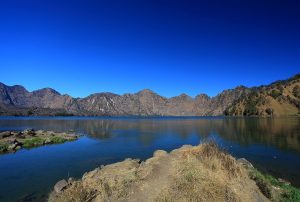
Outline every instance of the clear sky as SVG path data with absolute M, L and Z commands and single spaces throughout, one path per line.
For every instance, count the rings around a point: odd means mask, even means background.
M 206 93 L 212 97 L 224 89 L 232 88 L 238 85 L 252 86 L 269 83 L 275 80 L 287 78 L 300 72 L 300 1 L 296 0 L 238 0 L 234 1 L 228 0 L 217 1 L 213 0 L 184 0 L 180 1 L 174 0 L 80 0 L 0 0 L 0 82 L 10 85 L 19 84 L 24 85 L 29 91 L 45 87 L 51 87 L 62 93 L 67 93 L 75 97 L 84 97 L 91 93 L 106 91 L 117 93 L 134 92 L 147 88 L 167 97 L 174 96 L 184 92 L 192 96 L 201 93 Z

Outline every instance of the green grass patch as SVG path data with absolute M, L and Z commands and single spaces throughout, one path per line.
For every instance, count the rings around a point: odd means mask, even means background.
M 65 138 L 57 136 L 52 137 L 50 139 L 52 144 L 58 144 L 63 143 L 67 141 Z
M 22 142 L 24 148 L 29 148 L 39 146 L 44 144 L 44 139 L 39 137 L 35 137 L 28 139 L 24 139 Z
M 0 143 L 0 152 L 6 152 L 8 149 L 9 145 L 6 143 Z
M 273 201 L 288 202 L 299 202 L 300 200 L 300 189 L 296 188 L 291 185 L 278 181 L 277 179 L 270 175 L 266 174 L 264 174 L 255 169 L 252 169 L 249 174 L 250 174 L 251 179 L 255 181 L 257 185 L 265 196 Z M 275 187 L 279 188 L 279 191 L 275 191 L 273 187 Z

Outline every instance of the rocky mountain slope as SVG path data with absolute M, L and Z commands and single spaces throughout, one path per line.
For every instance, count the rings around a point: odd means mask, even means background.
M 46 88 L 30 92 L 20 85 L 10 86 L 0 83 L 0 115 L 63 115 L 116 116 L 129 116 L 133 115 L 142 116 L 196 116 L 221 115 L 225 113 L 227 115 L 284 115 L 297 114 L 299 107 L 299 75 L 287 80 L 273 83 L 267 86 L 249 88 L 242 86 L 237 87 L 233 89 L 225 90 L 214 97 L 210 97 L 205 94 L 201 94 L 193 98 L 185 94 L 169 98 L 164 97 L 150 90 L 146 89 L 133 94 L 129 94 L 119 95 L 111 93 L 96 93 L 84 98 L 74 98 L 68 95 L 62 95 L 58 92 L 50 88 Z
M 275 116 L 292 115 L 299 114 L 300 110 L 300 74 L 299 74 L 289 79 L 274 82 L 269 85 L 252 88 L 250 89 L 250 93 L 240 97 L 236 100 L 223 112 L 227 115 L 240 116 L 250 116 L 254 115 L 261 116 Z

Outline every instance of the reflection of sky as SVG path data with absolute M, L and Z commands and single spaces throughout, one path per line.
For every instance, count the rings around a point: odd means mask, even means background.
M 235 156 L 248 158 L 255 166 L 278 176 L 286 178 L 299 186 L 300 182 L 299 172 L 300 168 L 299 141 L 299 119 L 261 119 L 226 119 L 222 118 L 212 119 L 137 119 L 104 119 L 94 120 L 72 118 L 60 120 L 55 119 L 47 120 L 0 120 L 0 130 L 19 130 L 27 128 L 48 129 L 60 131 L 73 130 L 88 134 L 77 141 L 59 145 L 53 145 L 26 150 L 22 150 L 14 154 L 0 155 L 0 181 L 5 181 L 5 187 L 0 186 L 0 196 L 19 196 L 30 192 L 47 193 L 56 181 L 69 176 L 80 177 L 83 173 L 101 165 L 120 161 L 126 158 L 136 158 L 145 159 L 150 157 L 156 149 L 162 149 L 170 151 L 184 144 L 196 145 L 208 139 L 213 139 L 223 148 Z

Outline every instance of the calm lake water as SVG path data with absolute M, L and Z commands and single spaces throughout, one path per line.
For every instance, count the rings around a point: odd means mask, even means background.
M 115 118 L 93 117 L 89 118 L 77 117 L 58 117 L 54 118 L 44 117 L 40 118 L 24 117 L 0 117 L 0 131 L 11 130 L 22 130 L 28 128 L 59 131 L 67 131 L 72 130 L 86 135 L 76 141 L 58 145 L 52 145 L 20 151 L 16 153 L 0 155 L 0 201 L 44 201 L 56 182 L 69 176 L 80 178 L 84 173 L 102 165 L 109 164 L 129 158 L 136 158 L 145 159 L 151 156 L 155 150 L 160 149 L 169 151 L 186 144 L 196 145 L 207 139 L 213 139 L 235 157 L 245 157 L 260 170 L 291 181 L 293 185 L 300 187 L 300 118 L 235 118 L 213 117 L 165 118 Z

